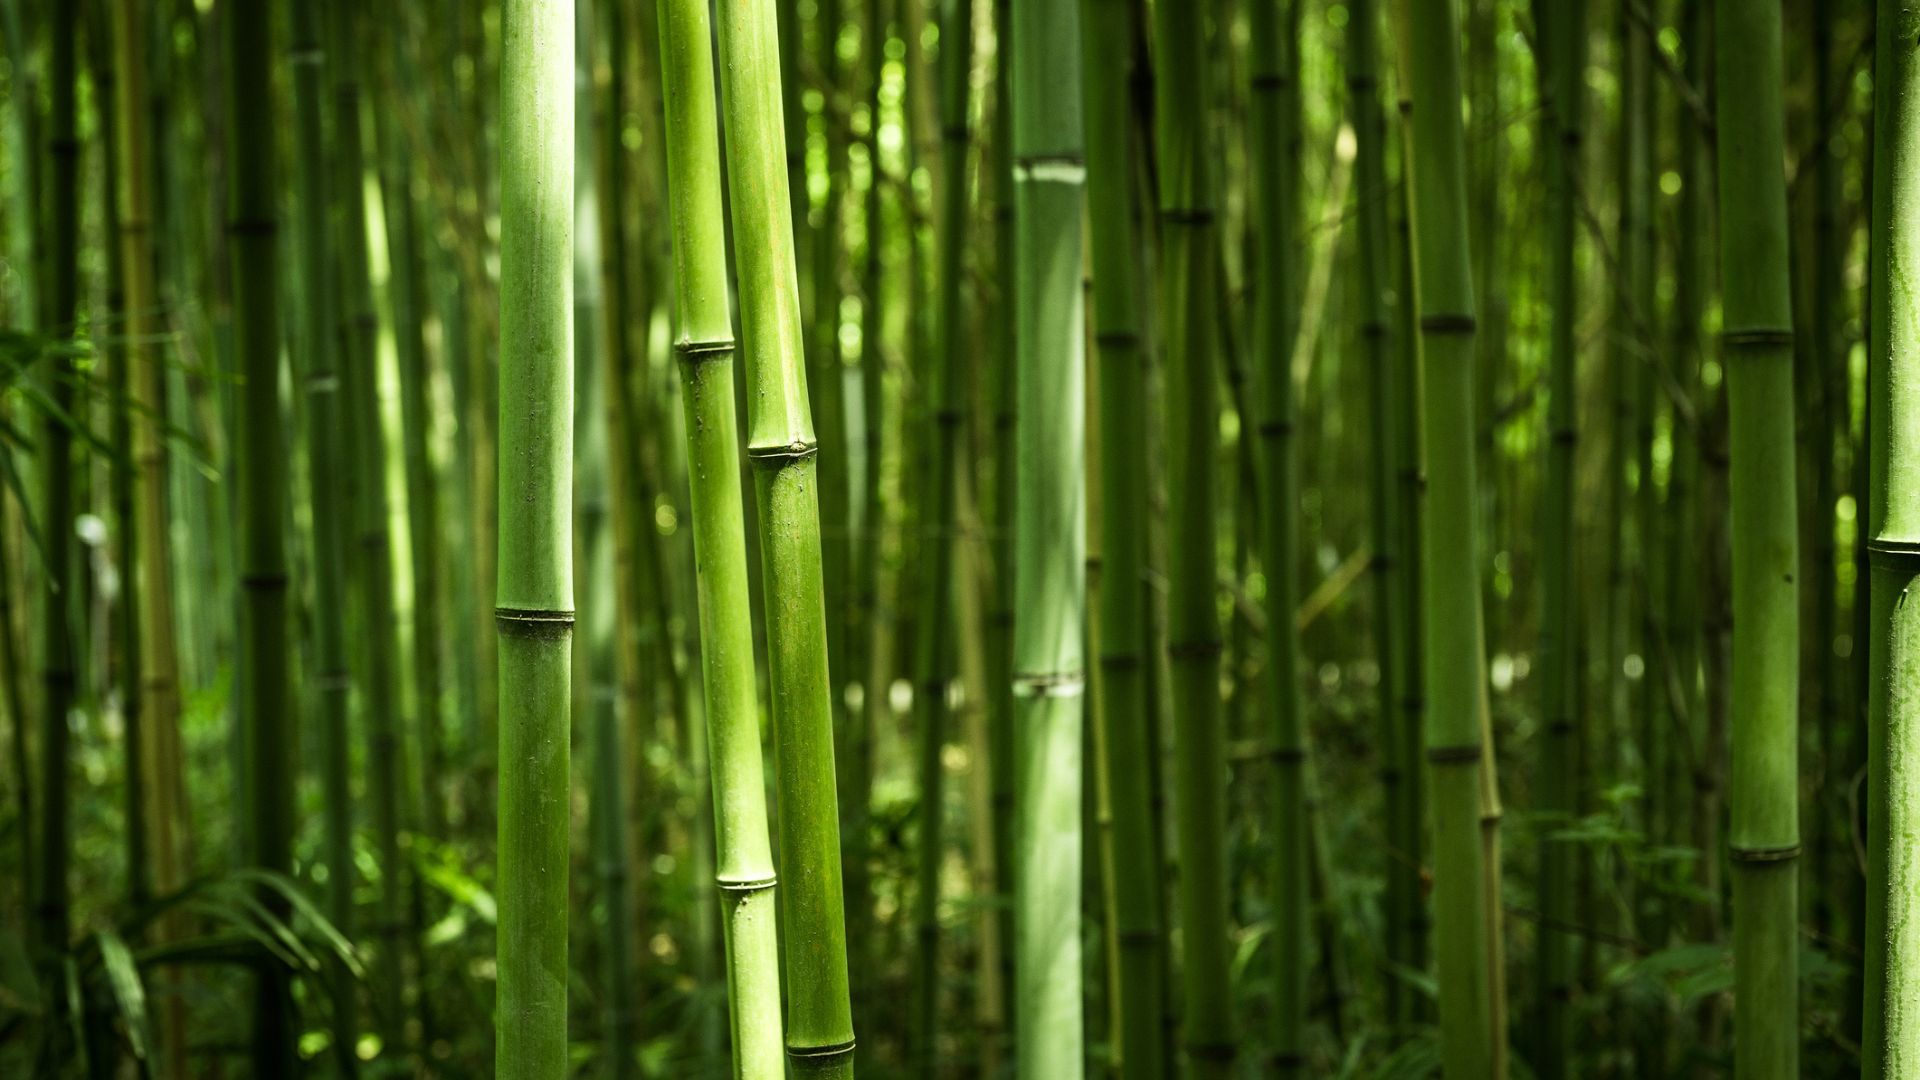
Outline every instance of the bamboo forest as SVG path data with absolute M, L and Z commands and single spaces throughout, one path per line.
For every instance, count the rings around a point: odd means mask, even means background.
M 1920 1077 L 1920 604 L 1920 172 L 1920 7 L 1911 0 L 0 0 L 0 1077 L 105 1080 L 314 1077 L 1115 1080 Z

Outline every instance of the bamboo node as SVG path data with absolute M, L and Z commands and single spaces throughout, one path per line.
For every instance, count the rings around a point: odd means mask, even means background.
M 1261 422 L 1257 428 L 1257 433 L 1263 437 L 1284 437 L 1292 434 L 1296 428 L 1292 420 L 1267 420 Z
M 1220 1042 L 1188 1040 L 1185 1045 L 1188 1056 L 1194 1060 L 1216 1062 L 1229 1062 L 1235 1058 L 1237 1051 L 1235 1044 L 1231 1042 Z
M 736 348 L 736 342 L 730 338 L 705 341 L 684 340 L 675 342 L 674 349 L 683 361 L 694 364 L 717 360 L 731 360 Z
M 244 589 L 283 590 L 289 585 L 289 575 L 285 570 L 245 573 L 240 576 L 240 583 Z
M 1105 349 L 1133 348 L 1138 346 L 1140 337 L 1137 331 L 1130 329 L 1108 330 L 1098 332 L 1095 336 L 1095 343 L 1098 348 Z
M 1790 347 L 1794 341 L 1794 331 L 1790 328 L 1768 327 L 1726 329 L 1722 334 L 1722 343 L 1729 348 L 1744 347 L 1752 348 L 1775 347 Z
M 723 892 L 736 893 L 750 893 L 768 890 L 776 887 L 777 879 L 772 876 L 762 878 L 746 879 L 732 879 L 721 877 L 715 879 L 717 887 Z
M 1179 207 L 1177 208 L 1166 208 L 1161 211 L 1161 219 L 1171 225 L 1191 226 L 1196 227 L 1211 225 L 1215 219 L 1215 213 L 1211 207 Z
M 497 628 L 502 633 L 520 637 L 544 639 L 560 638 L 569 635 L 573 628 L 575 617 L 571 610 L 546 609 L 522 609 L 497 607 L 495 612 Z
M 1481 747 L 1476 741 L 1471 744 L 1450 746 L 1430 747 L 1427 751 L 1427 760 L 1433 764 L 1451 764 L 1478 763 L 1481 757 Z
M 1801 844 L 1794 844 L 1782 846 L 1752 848 L 1729 845 L 1729 857 L 1733 862 L 1756 863 L 1769 863 L 1789 861 L 1798 857 L 1801 851 Z
M 1470 313 L 1435 313 L 1421 317 L 1419 325 L 1422 332 L 1439 334 L 1444 333 L 1469 334 L 1475 331 L 1477 323 L 1475 317 Z
M 775 446 L 749 446 L 747 452 L 748 460 L 775 468 L 798 462 L 815 456 L 818 451 L 818 443 L 811 440 L 796 439 L 789 443 Z
M 1866 542 L 1869 565 L 1892 569 L 1920 569 L 1920 540 L 1900 540 L 1875 537 Z
M 1196 658 L 1205 658 L 1218 656 L 1222 651 L 1222 643 L 1216 639 L 1172 643 L 1168 646 L 1167 651 L 1169 658 L 1174 660 Z
M 269 218 L 237 218 L 229 221 L 228 230 L 231 235 L 252 236 L 271 236 L 276 234 L 278 226 L 276 220 Z
M 1015 697 L 1028 698 L 1062 698 L 1079 697 L 1084 693 L 1085 685 L 1083 674 L 1077 671 L 1042 674 L 1019 674 L 1015 676 L 1012 689 Z
M 849 1039 L 841 1043 L 818 1046 L 803 1046 L 790 1043 L 786 1047 L 789 1058 L 816 1059 L 851 1054 L 856 1045 L 855 1040 Z
M 1012 169 L 1013 179 L 1017 182 L 1047 182 L 1077 185 L 1085 183 L 1086 171 L 1083 157 L 1077 153 L 1060 153 L 1025 156 L 1016 160 Z

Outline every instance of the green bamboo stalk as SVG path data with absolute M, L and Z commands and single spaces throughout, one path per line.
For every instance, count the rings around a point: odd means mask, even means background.
M 1536 1065 L 1545 1079 L 1565 1076 L 1573 1043 L 1571 1026 L 1573 904 L 1572 846 L 1552 831 L 1567 824 L 1579 808 L 1573 798 L 1580 680 L 1574 653 L 1576 631 L 1574 542 L 1578 427 L 1577 337 L 1579 282 L 1575 260 L 1578 183 L 1584 120 L 1585 0 L 1538 6 L 1542 39 L 1542 135 L 1550 153 L 1547 159 L 1549 201 L 1546 226 L 1552 310 L 1548 404 L 1549 441 L 1542 548 L 1542 611 L 1539 649 L 1546 733 L 1541 770 L 1542 807 L 1555 818 L 1540 846 L 1542 924 L 1539 941 L 1540 1027 Z
M 991 517 L 993 584 L 987 601 L 988 729 L 991 803 L 996 833 L 997 879 L 1003 899 L 1010 901 L 1014 885 L 1014 784 L 1015 762 L 1012 641 L 1014 592 L 1013 529 L 1015 502 L 1017 383 L 1016 205 L 1013 167 L 1011 69 L 1011 0 L 992 0 L 995 41 L 1010 43 L 996 55 L 993 96 L 994 107 L 989 149 L 994 213 L 994 264 L 1000 281 L 992 342 L 994 362 L 991 381 L 991 439 L 994 476 Z M 1017 947 L 1012 903 L 1001 903 L 1001 940 L 1009 944 L 1003 955 L 1003 985 L 1013 986 Z M 1018 1007 L 1008 1012 L 1005 1036 L 1011 1037 L 1018 1024 Z
M 1210 98 L 1204 23 L 1170 5 L 1155 9 L 1159 69 L 1157 110 L 1163 255 L 1161 284 L 1167 360 L 1166 409 L 1168 469 L 1169 639 L 1175 708 L 1175 816 L 1180 865 L 1177 893 L 1184 959 L 1186 1054 L 1193 1077 L 1229 1076 L 1236 1050 L 1230 1002 L 1227 873 L 1225 862 L 1224 742 L 1219 711 L 1218 669 L 1221 646 L 1216 611 L 1214 464 L 1218 424 L 1215 400 L 1216 264 L 1211 155 L 1199 117 L 1208 115 Z
M 1910 841 L 1902 839 L 1920 817 L 1920 792 L 1901 778 L 1916 758 L 1916 688 L 1919 684 L 1920 611 L 1905 603 L 1920 567 L 1920 507 L 1915 480 L 1920 461 L 1920 403 L 1910 387 L 1920 344 L 1907 313 L 1916 300 L 1909 269 L 1920 254 L 1920 230 L 1912 219 L 1920 149 L 1920 64 L 1905 33 L 1888 33 L 1911 13 L 1885 0 L 1876 6 L 1881 33 L 1876 35 L 1869 311 L 1870 329 L 1866 457 L 1870 476 L 1866 494 L 1869 559 L 1867 871 L 1862 1076 L 1871 1080 L 1912 1075 L 1920 1065 L 1920 925 L 1906 917 L 1920 891 L 1920 862 Z
M 397 682 L 398 643 L 390 542 L 385 441 L 379 400 L 377 342 L 378 325 L 368 249 L 360 64 L 365 63 L 365 11 L 362 0 L 345 0 L 332 8 L 329 26 L 335 101 L 332 193 L 338 214 L 335 240 L 341 286 L 336 314 L 338 323 L 348 519 L 357 550 L 351 564 L 353 592 L 358 600 L 362 703 L 366 729 L 374 847 L 382 873 L 378 911 L 373 928 L 376 944 L 372 985 L 376 1022 L 385 1055 L 401 1053 L 405 972 L 403 960 L 407 918 L 406 873 L 400 843 L 404 779 Z
M 720 172 L 708 9 L 701 0 L 671 0 L 660 7 L 662 63 L 676 280 L 677 338 L 691 490 L 709 755 L 714 795 L 716 875 L 725 940 L 734 1058 L 732 1075 L 739 1080 L 776 1080 L 783 1075 L 779 975 L 774 911 L 775 875 L 766 820 L 733 382 L 734 345 L 727 300 Z
M 1148 360 L 1141 333 L 1139 284 L 1144 275 L 1137 224 L 1136 160 L 1126 81 L 1132 66 L 1115 60 L 1132 54 L 1132 29 L 1126 0 L 1084 0 L 1081 24 L 1084 55 L 1108 59 L 1084 65 L 1088 207 L 1096 324 L 1102 581 L 1098 615 L 1103 761 L 1109 793 L 1110 933 L 1117 943 L 1115 969 L 1110 974 L 1119 1076 L 1131 1080 L 1164 1076 L 1161 1018 L 1165 995 L 1158 954 L 1164 946 L 1161 873 L 1153 831 L 1148 760 L 1153 751 L 1147 708 L 1146 660 L 1148 645 L 1145 533 L 1148 510 L 1145 484 Z
M 1309 927 L 1308 824 L 1305 727 L 1299 681 L 1300 652 L 1297 625 L 1298 479 L 1293 436 L 1295 421 L 1293 350 L 1296 329 L 1294 253 L 1298 234 L 1296 158 L 1300 119 L 1298 75 L 1300 3 L 1286 0 L 1262 0 L 1251 7 L 1249 187 L 1260 260 L 1253 272 L 1253 346 L 1261 392 L 1257 415 L 1264 475 L 1260 503 L 1263 563 L 1267 582 L 1268 691 L 1277 777 L 1272 811 L 1275 846 L 1273 877 L 1276 1038 L 1274 1061 L 1282 1075 L 1300 1075 L 1305 1069 Z
M 575 654 L 576 712 L 589 718 L 591 743 L 590 845 L 603 922 L 599 937 L 604 985 L 601 1004 L 602 1074 L 620 1080 L 636 1075 L 638 1062 L 634 1047 L 636 977 L 632 962 L 632 924 L 624 773 L 627 767 L 618 639 L 623 607 L 617 586 L 609 477 L 608 412 L 600 398 L 612 388 L 599 370 L 608 362 L 603 346 L 610 319 L 602 289 L 601 214 L 618 212 L 600 205 L 598 183 L 608 170 L 600 162 L 596 125 L 576 125 L 576 178 L 573 260 L 575 348 L 575 427 L 576 595 L 584 601 L 580 617 L 585 627 L 586 650 Z M 576 115 L 593 115 L 599 57 L 620 46 L 618 38 L 602 43 L 597 16 L 610 5 L 585 3 L 576 5 Z
M 720 4 L 718 25 L 728 173 L 748 388 L 747 455 L 755 470 L 772 704 L 779 773 L 780 850 L 789 868 L 784 910 L 788 1058 L 798 1075 L 848 1078 L 854 1074 L 853 1029 L 848 989 L 838 820 L 833 759 L 831 683 L 828 668 L 818 500 L 818 454 L 800 353 L 802 338 L 785 161 L 776 19 L 771 0 Z
M 1427 972 L 1432 914 L 1426 899 L 1429 850 L 1422 815 L 1430 788 L 1424 752 L 1427 709 L 1424 659 L 1425 499 L 1424 444 L 1421 416 L 1423 399 L 1409 216 L 1411 190 L 1403 140 L 1400 172 L 1388 201 L 1397 304 L 1393 316 L 1393 373 L 1400 392 L 1392 419 L 1399 548 L 1406 554 L 1398 592 L 1405 616 L 1398 625 L 1399 650 L 1405 659 L 1404 686 L 1397 704 L 1398 722 L 1395 738 L 1398 757 L 1405 765 L 1399 811 L 1390 821 L 1395 864 L 1415 899 L 1406 915 L 1407 967 L 1415 972 Z M 1433 1008 L 1424 998 L 1414 997 L 1400 1015 L 1402 1024 L 1433 1016 Z M 1410 108 L 1404 76 L 1398 106 L 1403 134 Z
M 501 80 L 501 289 L 499 529 L 496 619 L 499 666 L 498 1002 L 497 1069 L 502 1077 L 557 1079 L 568 1072 L 567 1009 L 568 877 L 555 869 L 567 865 L 571 657 L 573 626 L 571 526 L 572 426 L 572 263 L 574 112 L 573 77 L 575 21 L 572 0 L 508 0 L 503 9 Z
M 1392 268 L 1388 259 L 1386 209 L 1398 193 L 1388 185 L 1385 164 L 1385 121 L 1378 80 L 1378 8 L 1369 0 L 1359 0 L 1349 6 L 1345 58 L 1351 124 L 1355 133 L 1358 281 L 1361 297 L 1360 329 L 1369 383 L 1369 413 L 1373 436 L 1371 477 L 1373 605 L 1380 661 L 1379 728 L 1386 815 L 1391 836 L 1395 823 L 1419 811 L 1410 799 L 1419 763 L 1408 758 L 1402 731 L 1401 702 L 1415 658 L 1407 652 L 1407 624 L 1413 616 L 1405 601 L 1406 553 L 1395 474 L 1401 442 L 1397 421 L 1401 398 L 1409 392 L 1395 367 L 1387 304 Z M 1386 959 L 1391 966 L 1414 968 L 1412 926 L 1419 899 L 1418 866 L 1408 866 L 1405 851 L 1389 851 L 1386 869 Z M 1386 981 L 1388 1023 L 1399 1025 L 1407 1018 L 1411 1006 L 1403 979 L 1393 974 Z
M 231 5 L 227 29 L 231 154 L 234 169 L 228 230 L 235 313 L 234 342 L 243 382 L 236 461 L 240 507 L 240 572 L 243 590 L 240 668 L 242 738 L 246 742 L 250 862 L 259 869 L 282 875 L 292 872 L 294 777 L 290 712 L 287 599 L 288 575 L 285 542 L 287 459 L 279 395 L 281 345 L 276 168 L 271 73 L 271 5 L 261 0 Z M 256 968 L 252 1058 L 256 1075 L 284 1075 L 295 1066 L 295 1035 L 290 970 L 276 959 L 266 958 Z M 288 905 L 274 890 L 263 890 L 263 903 L 285 915 Z
M 351 937 L 354 931 L 353 819 L 350 784 L 349 703 L 351 680 L 347 659 L 344 590 L 348 538 L 339 464 L 343 462 L 340 386 L 335 345 L 331 344 L 332 288 L 325 147 L 322 118 L 325 55 L 318 5 L 294 4 L 288 61 L 292 76 L 295 122 L 297 232 L 302 302 L 293 359 L 306 400 L 308 486 L 313 526 L 311 562 L 314 595 L 312 671 L 306 682 L 314 696 L 311 717 L 318 727 L 323 822 L 322 859 L 328 870 L 325 910 L 337 929 Z M 327 981 L 334 1063 L 341 1075 L 351 1077 L 357 1069 L 357 996 L 352 974 L 337 960 L 330 964 Z
M 807 346 L 807 373 L 819 438 L 831 447 L 848 447 L 841 340 L 842 262 L 846 231 L 844 196 L 851 178 L 847 133 L 851 118 L 830 104 L 823 109 L 826 191 L 821 215 L 808 240 L 812 262 L 810 340 Z M 847 589 L 850 552 L 849 473 L 845 454 L 818 462 L 820 511 L 822 516 L 823 589 L 827 600 L 828 656 L 850 658 Z M 847 16 L 841 0 L 817 0 L 815 77 L 827 101 L 850 100 L 851 79 L 845 76 L 837 45 Z M 836 727 L 843 724 L 847 703 L 846 685 L 855 680 L 851 664 L 842 663 L 835 675 L 832 696 Z
M 1736 1075 L 1743 1079 L 1797 1076 L 1799 1043 L 1797 857 L 1799 850 L 1797 777 L 1798 633 L 1792 333 L 1782 129 L 1780 13 L 1777 6 L 1757 0 L 1726 0 L 1717 11 L 1717 122 L 1724 333 L 1730 425 L 1733 640 L 1730 836 L 1734 915 Z
M 156 332 L 152 193 L 146 69 L 146 0 L 117 0 L 115 26 L 118 162 L 121 183 L 119 221 L 122 271 L 124 275 L 126 362 L 130 370 L 137 530 L 141 677 L 140 724 L 152 809 L 145 824 L 152 830 L 153 888 L 164 895 L 184 884 L 178 828 L 183 816 L 177 799 L 181 782 L 179 673 L 175 637 L 175 609 L 166 494 L 167 452 L 162 433 L 162 363 L 151 342 Z M 172 1034 L 185 1035 L 173 1017 L 168 1018 Z
M 922 1076 L 937 1076 L 940 1057 L 937 1046 L 939 1006 L 939 886 L 942 858 L 947 692 L 954 671 L 952 649 L 955 544 L 959 529 L 957 491 L 967 342 L 963 285 L 966 268 L 968 219 L 966 172 L 972 132 L 968 120 L 972 33 L 972 0 L 948 0 L 942 23 L 941 125 L 943 143 L 939 246 L 940 340 L 926 384 L 934 422 L 927 436 L 931 482 L 927 494 L 919 647 L 915 701 L 920 739 L 919 782 L 921 804 L 915 915 L 917 944 L 914 1030 L 917 1068 Z
M 389 289 L 400 392 L 400 438 L 409 531 L 407 556 L 412 584 L 414 736 L 419 748 L 419 822 L 431 837 L 445 838 L 444 774 L 445 754 L 442 724 L 441 541 L 438 480 L 429 445 L 433 416 L 429 405 L 433 362 L 424 337 L 429 303 L 425 262 L 421 250 L 422 215 L 414 191 L 412 158 L 399 117 L 382 117 L 381 131 L 384 180 L 383 205 L 388 241 Z M 418 100 L 414 73 L 421 63 L 408 47 L 408 33 L 389 35 L 387 92 L 404 100 L 395 104 L 404 112 Z
M 1502 1076 L 1505 1040 L 1495 978 L 1499 914 L 1488 884 L 1498 880 L 1482 828 L 1489 811 L 1483 774 L 1490 771 L 1481 593 L 1478 586 L 1473 409 L 1474 308 L 1467 226 L 1455 0 L 1406 0 L 1400 26 L 1411 102 L 1407 144 L 1416 310 L 1419 316 L 1423 427 L 1427 483 L 1424 537 L 1425 678 L 1431 703 L 1426 728 L 1434 852 L 1435 902 L 1439 926 L 1439 996 L 1443 1062 L 1450 1077 Z
M 70 864 L 73 852 L 68 775 L 71 764 L 69 713 L 75 697 L 72 614 L 74 501 L 71 427 L 77 374 L 71 356 L 63 352 L 51 358 L 42 377 L 53 407 L 45 412 L 41 432 L 44 503 L 44 595 L 40 648 L 43 688 L 40 751 L 42 803 L 36 879 L 39 887 L 32 912 L 43 980 L 57 979 L 70 931 Z M 76 117 L 78 4 L 55 4 L 50 27 L 49 104 L 46 132 L 48 217 L 43 238 L 47 275 L 40 322 L 50 340 L 65 340 L 74 334 L 79 302 L 78 255 L 79 238 L 80 146 Z

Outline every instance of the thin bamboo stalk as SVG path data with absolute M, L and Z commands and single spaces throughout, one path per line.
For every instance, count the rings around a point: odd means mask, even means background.
M 1145 276 L 1139 236 L 1134 142 L 1125 83 L 1131 66 L 1113 59 L 1131 56 L 1132 32 L 1125 0 L 1089 0 L 1082 5 L 1082 47 L 1087 56 L 1109 58 L 1085 66 L 1087 181 L 1097 362 L 1101 569 L 1098 618 L 1103 763 L 1109 792 L 1110 936 L 1117 945 L 1111 983 L 1118 1073 L 1129 1080 L 1163 1076 L 1166 1058 L 1160 1021 L 1165 995 L 1159 953 L 1165 947 L 1160 871 L 1153 829 L 1146 674 L 1148 643 L 1145 545 L 1148 494 L 1145 488 L 1148 358 L 1141 332 L 1139 285 Z
M 1184 956 L 1185 1014 L 1184 1052 L 1193 1077 L 1229 1076 L 1237 1047 L 1230 1003 L 1227 874 L 1225 860 L 1224 745 L 1217 684 L 1221 644 L 1215 601 L 1216 578 L 1214 469 L 1218 423 L 1215 400 L 1217 263 L 1211 152 L 1205 141 L 1206 126 L 1192 120 L 1209 112 L 1205 25 L 1168 4 L 1154 11 L 1160 67 L 1157 104 L 1163 256 L 1161 283 L 1167 353 L 1166 401 L 1169 577 L 1168 652 L 1172 662 L 1175 726 L 1175 823 L 1180 862 L 1177 895 Z
M 319 727 L 323 862 L 328 870 L 324 910 L 337 929 L 351 938 L 354 932 L 353 812 L 350 785 L 349 705 L 351 677 L 347 661 L 345 583 L 348 536 L 340 465 L 344 457 L 337 347 L 332 338 L 333 298 L 322 104 L 326 57 L 317 5 L 295 4 L 289 54 L 295 114 L 296 248 L 300 256 L 301 304 L 293 362 L 306 403 L 308 486 L 313 526 L 311 569 L 314 601 L 312 667 L 307 684 L 314 696 L 312 719 Z M 333 1061 L 341 1075 L 351 1077 L 357 1070 L 357 996 L 353 975 L 337 959 L 330 962 L 326 986 L 330 1009 Z

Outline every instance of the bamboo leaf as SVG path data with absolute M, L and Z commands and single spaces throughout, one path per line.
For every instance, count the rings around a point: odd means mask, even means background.
M 149 1055 L 149 1025 L 145 990 L 138 966 L 124 939 L 111 930 L 102 930 L 96 937 L 104 970 L 135 1057 L 145 1062 Z

